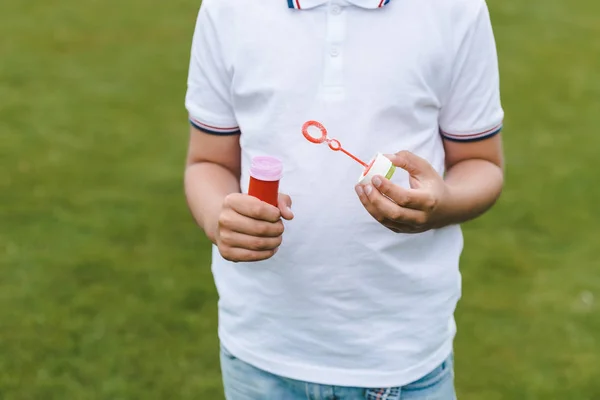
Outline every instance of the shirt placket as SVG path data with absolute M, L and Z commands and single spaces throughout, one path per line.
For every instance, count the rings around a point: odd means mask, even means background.
M 327 6 L 327 22 L 324 70 L 322 86 L 322 94 L 329 100 L 344 97 L 344 62 L 345 58 L 344 49 L 344 45 L 346 34 L 346 7 L 338 2 L 332 1 Z

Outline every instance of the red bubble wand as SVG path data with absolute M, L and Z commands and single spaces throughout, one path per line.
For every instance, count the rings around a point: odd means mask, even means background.
M 325 127 L 320 122 L 311 120 L 305 123 L 302 128 L 302 132 L 305 138 L 309 141 L 316 144 L 327 143 L 330 149 L 334 151 L 340 151 L 342 152 L 360 164 L 368 170 L 372 166 L 363 161 L 354 155 L 343 148 L 340 142 L 336 139 L 331 139 L 327 137 L 327 131 Z M 317 138 L 313 136 L 309 133 L 309 128 L 316 128 L 320 130 L 321 136 Z
M 302 132 L 305 138 L 312 143 L 318 144 L 327 143 L 330 149 L 334 151 L 340 151 L 342 152 L 364 167 L 364 170 L 359 179 L 359 184 L 368 183 L 376 175 L 381 175 L 388 179 L 392 177 L 396 168 L 389 158 L 380 153 L 376 154 L 369 164 L 366 163 L 354 155 L 343 148 L 339 140 L 327 138 L 327 130 L 320 122 L 311 120 L 304 123 L 302 128 Z M 319 137 L 312 136 L 309 132 L 309 128 L 317 128 L 320 132 L 321 136 Z

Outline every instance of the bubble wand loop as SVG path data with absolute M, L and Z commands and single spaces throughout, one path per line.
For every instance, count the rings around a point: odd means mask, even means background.
M 327 137 L 327 131 L 325 127 L 320 123 L 316 121 L 307 121 L 302 128 L 302 132 L 305 138 L 309 141 L 316 144 L 327 143 L 330 149 L 334 151 L 340 151 L 348 156 L 366 168 L 369 168 L 369 164 L 368 164 L 361 160 L 357 157 L 343 148 L 340 142 L 336 139 L 331 139 Z M 309 133 L 308 129 L 312 127 L 319 129 L 321 133 L 321 137 L 316 138 Z

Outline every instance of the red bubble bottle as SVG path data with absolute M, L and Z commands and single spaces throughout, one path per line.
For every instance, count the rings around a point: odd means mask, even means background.
M 279 182 L 282 176 L 283 168 L 282 161 L 277 158 L 269 156 L 257 156 L 252 159 L 250 170 L 250 180 L 248 194 L 276 207 L 278 206 Z

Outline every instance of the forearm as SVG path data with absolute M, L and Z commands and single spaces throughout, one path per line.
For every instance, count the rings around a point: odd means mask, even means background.
M 498 199 L 502 191 L 504 178 L 502 168 L 492 162 L 481 159 L 472 159 L 459 162 L 447 171 L 445 179 L 448 189 L 448 202 L 445 208 L 442 225 L 460 224 L 476 218 L 490 209 Z
M 218 220 L 223 201 L 228 194 L 240 192 L 239 179 L 231 171 L 224 167 L 215 163 L 204 162 L 188 165 L 185 172 L 185 190 L 187 202 L 191 212 L 198 224 L 203 230 L 211 242 L 215 243 Z

